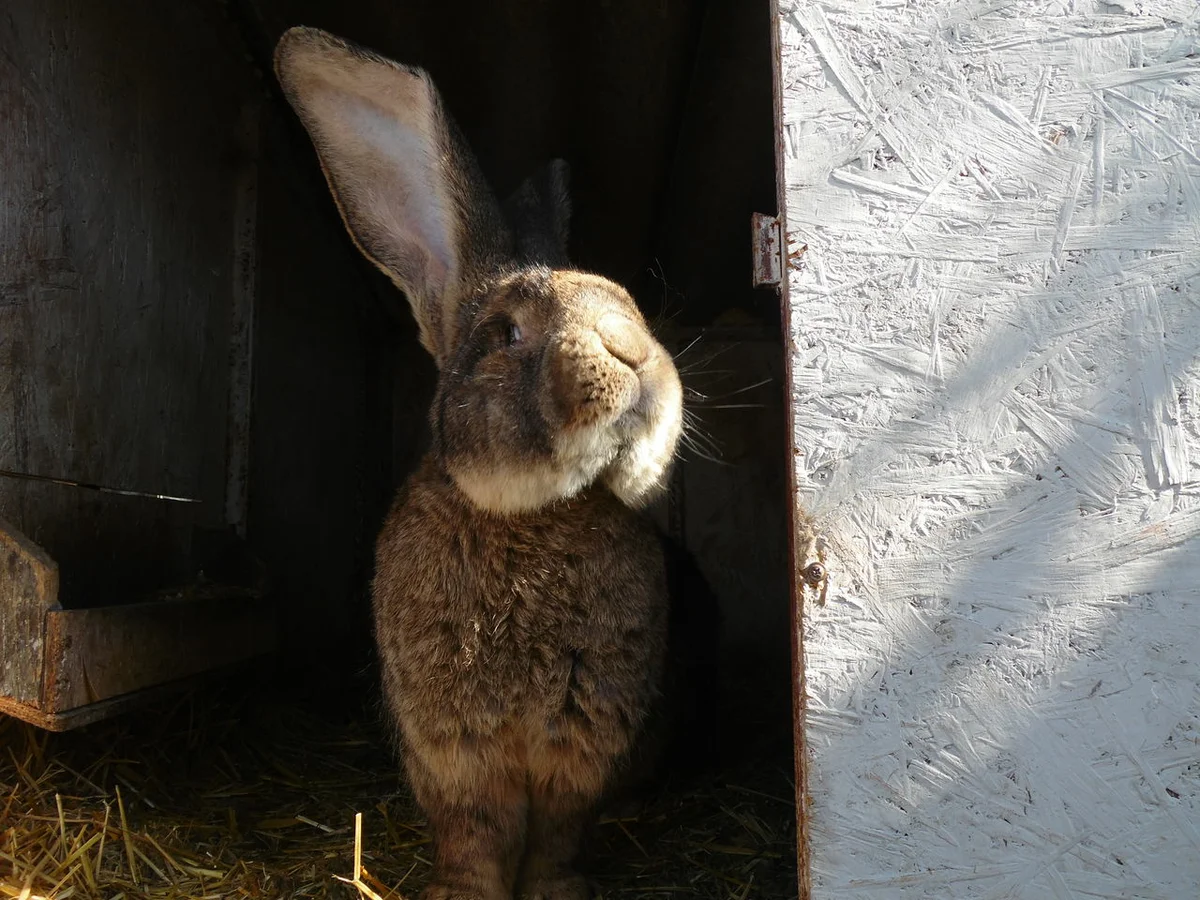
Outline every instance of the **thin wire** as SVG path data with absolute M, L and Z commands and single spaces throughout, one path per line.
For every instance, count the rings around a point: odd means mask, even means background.
M 0 477 L 54 484 L 116 495 L 136 497 L 183 503 L 202 503 L 199 499 L 116 488 L 66 479 L 0 469 Z

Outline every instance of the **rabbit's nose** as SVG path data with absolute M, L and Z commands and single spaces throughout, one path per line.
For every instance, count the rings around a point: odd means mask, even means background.
M 631 368 L 637 369 L 645 363 L 652 350 L 652 345 L 645 329 L 630 319 L 617 313 L 605 313 L 596 324 L 595 329 L 603 344 L 610 354 Z

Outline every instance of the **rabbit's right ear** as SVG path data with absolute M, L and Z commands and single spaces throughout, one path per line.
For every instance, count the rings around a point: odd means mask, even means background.
M 454 344 L 458 303 L 476 281 L 493 272 L 511 253 L 511 239 L 497 204 L 445 111 L 432 81 L 424 71 L 398 64 L 314 28 L 292 28 L 281 37 L 275 52 L 276 71 L 284 92 L 312 139 L 344 222 L 363 254 L 385 271 L 409 298 L 425 346 L 440 365 Z

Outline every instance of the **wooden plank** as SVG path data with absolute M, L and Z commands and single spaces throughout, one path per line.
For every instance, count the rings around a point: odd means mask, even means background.
M 36 704 L 40 701 L 43 660 L 43 621 L 47 611 L 56 608 L 58 601 L 58 570 L 54 561 L 39 547 L 6 522 L 0 518 L 0 699 L 9 698 L 15 702 Z
M 229 398 L 226 473 L 225 519 L 239 537 L 245 538 L 248 512 L 253 386 L 253 361 L 258 232 L 258 180 L 259 148 L 262 128 L 260 103 L 256 100 L 246 103 L 240 127 L 244 148 L 237 176 L 234 233 L 234 279 L 230 317 L 230 349 Z
M 415 393 L 414 381 L 406 375 L 416 365 L 435 372 L 428 356 L 414 341 L 395 338 L 378 305 L 379 294 L 403 303 L 402 295 L 362 257 L 349 239 L 311 154 L 311 142 L 290 130 L 295 123 L 278 113 L 264 121 L 263 164 L 259 177 L 259 267 L 255 315 L 254 408 L 249 455 L 251 495 L 248 523 L 249 543 L 266 564 L 281 595 L 287 596 L 294 612 L 282 624 L 285 642 L 309 655 L 334 645 L 343 651 L 360 641 L 364 652 L 369 641 L 369 604 L 362 599 L 373 561 L 372 546 L 393 488 L 385 465 L 391 461 L 391 385 L 384 362 L 398 352 L 405 388 Z M 424 423 L 427 405 L 413 423 Z M 404 326 L 415 328 L 409 312 Z
M 223 589 L 192 589 L 173 598 L 123 606 L 49 611 L 46 615 L 46 664 L 41 709 L 48 714 L 58 714 L 246 660 L 273 650 L 275 639 L 275 620 L 273 606 L 246 592 Z
M 70 487 L 47 488 L 0 477 L 0 513 L 42 544 L 62 566 L 64 600 L 74 591 L 67 574 L 86 569 L 88 586 L 102 583 L 132 592 L 149 569 L 175 580 L 187 576 L 187 544 L 193 524 L 216 526 L 223 521 L 230 295 L 235 281 L 232 227 L 236 214 L 237 123 L 243 100 L 256 88 L 251 74 L 221 28 L 217 6 L 196 2 L 161 5 L 145 0 L 47 0 L 7 5 L 0 19 L 0 281 L 0 469 L 131 490 L 201 499 L 203 504 L 184 513 L 163 502 L 125 503 L 105 494 L 81 500 Z M 95 533 L 116 534 L 101 565 L 93 565 Z
M 48 712 L 33 705 L 19 703 L 0 696 L 0 714 L 9 715 L 48 731 L 63 732 L 105 720 L 171 695 L 205 684 L 218 677 L 234 677 L 244 668 L 254 664 L 247 662 L 205 672 L 195 676 L 177 680 L 58 713 Z
M 149 498 L 114 495 L 44 483 L 12 481 L 0 488 L 0 516 L 20 515 L 25 525 L 21 530 L 59 563 L 59 599 L 64 606 L 100 606 L 140 599 L 166 584 L 184 583 L 191 574 L 191 544 L 198 504 L 166 502 Z

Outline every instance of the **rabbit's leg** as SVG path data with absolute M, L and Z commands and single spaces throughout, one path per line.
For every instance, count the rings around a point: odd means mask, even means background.
M 583 833 L 590 822 L 611 766 L 611 761 L 566 741 L 550 752 L 537 753 L 531 760 L 528 828 L 517 894 L 525 900 L 587 900 L 591 892 L 585 879 L 574 871 L 572 864 L 578 852 Z
M 496 753 L 479 753 L 465 741 L 422 759 L 411 753 L 405 761 L 416 799 L 428 817 L 433 839 L 434 865 L 431 879 L 421 896 L 423 900 L 510 900 L 520 857 L 527 815 L 527 800 L 524 775 L 509 766 L 496 766 Z

